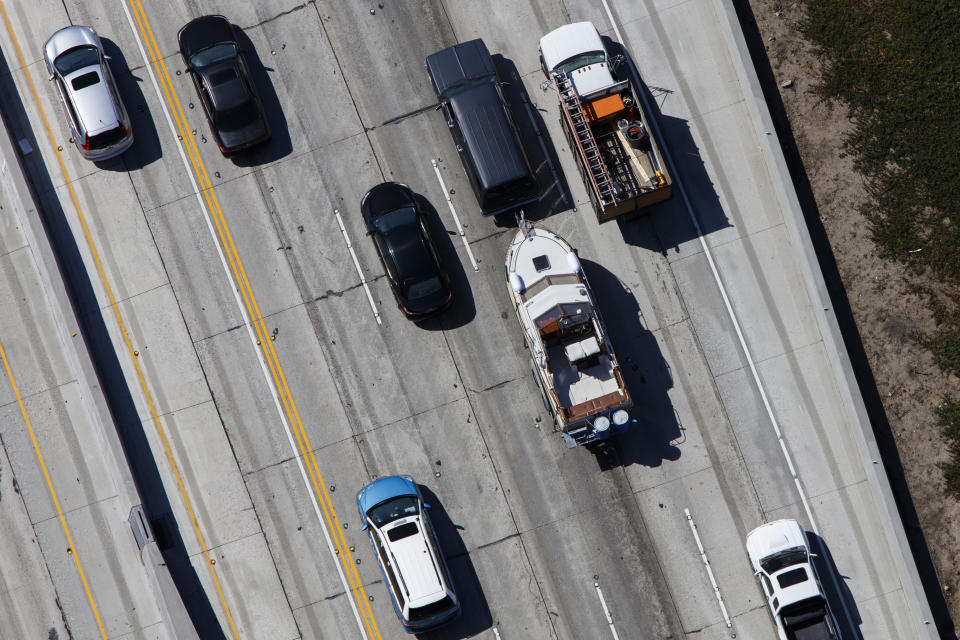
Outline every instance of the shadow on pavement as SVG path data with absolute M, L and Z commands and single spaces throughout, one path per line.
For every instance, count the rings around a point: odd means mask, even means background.
M 144 77 L 134 75 L 128 65 L 121 49 L 111 39 L 100 36 L 106 54 L 111 58 L 109 62 L 117 84 L 117 89 L 130 117 L 134 136 L 134 143 L 130 149 L 118 157 L 95 163 L 98 168 L 121 172 L 141 169 L 162 157 L 162 148 L 153 116 L 141 88 Z M 145 70 L 142 75 L 146 76 Z
M 846 577 L 840 573 L 825 542 L 818 534 L 807 531 L 806 535 L 811 546 L 812 554 L 817 554 L 812 560 L 831 611 L 833 612 L 839 628 L 838 631 L 844 640 L 864 640 L 859 627 L 863 622 L 852 593 L 846 583 Z
M 292 153 L 292 144 L 286 118 L 275 89 L 269 75 L 274 69 L 265 66 L 252 42 L 243 30 L 235 25 L 235 32 L 248 65 L 251 77 L 262 103 L 271 132 L 271 139 L 265 143 L 231 156 L 230 160 L 237 166 L 248 167 L 267 164 L 278 160 Z
M 525 218 L 532 221 L 538 221 L 573 207 L 572 198 L 558 158 L 539 109 L 532 103 L 514 62 L 500 54 L 493 54 L 492 59 L 500 79 L 505 83 L 502 91 L 520 134 L 520 138 L 541 190 L 541 200 L 524 207 Z M 497 216 L 495 222 L 500 226 L 516 226 L 515 214 L 511 213 Z
M 603 38 L 612 59 L 616 60 L 615 71 L 619 77 L 631 77 L 648 118 L 655 123 L 654 134 L 660 133 L 658 140 L 663 150 L 667 168 L 674 181 L 674 194 L 672 199 L 634 214 L 628 214 L 617 218 L 624 240 L 630 244 L 663 253 L 679 250 L 679 246 L 687 242 L 731 226 L 720 201 L 686 120 L 663 115 L 659 109 L 657 97 L 671 92 L 665 89 L 646 86 L 636 71 L 628 52 L 619 43 Z M 630 224 L 646 213 L 655 213 L 654 233 L 645 225 Z M 691 220 L 680 191 L 681 183 L 696 214 L 699 230 Z
M 53 251 L 84 340 L 104 395 L 145 513 L 153 529 L 162 555 L 194 627 L 201 638 L 222 639 L 225 635 L 188 555 L 145 432 L 97 301 L 89 275 L 41 154 L 36 152 L 19 157 Z M 35 150 L 39 147 L 5 59 L 0 55 L 0 104 L 7 133 L 14 140 L 25 139 Z
M 476 310 L 472 291 L 465 269 L 473 267 L 465 267 L 459 258 L 453 242 L 460 242 L 456 231 L 446 229 L 442 220 L 432 203 L 420 194 L 414 194 L 427 218 L 429 230 L 435 242 L 443 267 L 450 278 L 454 299 L 451 307 L 441 315 L 418 323 L 421 328 L 432 330 L 445 330 L 458 328 L 467 324 L 475 318 Z
M 446 559 L 454 586 L 455 591 L 461 603 L 461 614 L 458 619 L 449 625 L 434 631 L 416 635 L 423 640 L 457 640 L 476 636 L 492 626 L 492 617 L 481 585 L 465 545 L 458 531 L 461 527 L 453 523 L 437 497 L 429 488 L 423 485 L 418 485 L 425 503 L 431 505 L 430 518 L 436 532 L 440 548 Z
M 638 464 L 650 467 L 660 466 L 664 461 L 675 461 L 679 459 L 686 435 L 667 392 L 674 386 L 669 366 L 664 359 L 653 333 L 644 326 L 638 303 L 628 288 L 612 273 L 597 263 L 581 258 L 581 264 L 596 298 L 622 372 L 625 384 L 634 401 L 634 407 L 629 411 L 633 422 L 628 432 L 614 436 L 606 443 L 591 444 L 587 448 L 595 453 L 602 470 L 618 465 Z

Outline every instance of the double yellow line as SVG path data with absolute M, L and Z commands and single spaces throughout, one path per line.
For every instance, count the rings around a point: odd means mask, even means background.
M 167 104 L 173 114 L 180 138 L 183 142 L 220 241 L 251 321 L 285 413 L 294 431 L 299 452 L 306 463 L 314 493 L 319 500 L 325 520 L 337 548 L 337 554 L 348 578 L 353 595 L 369 637 L 377 640 L 381 637 L 348 545 L 342 532 L 343 528 L 334 509 L 308 437 L 275 350 L 230 231 L 188 123 L 147 17 L 139 0 L 128 0 L 153 66 L 159 78 Z

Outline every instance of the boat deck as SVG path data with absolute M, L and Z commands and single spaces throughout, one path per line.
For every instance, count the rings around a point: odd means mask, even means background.
M 555 391 L 560 404 L 565 407 L 571 407 L 619 391 L 619 385 L 609 357 L 605 354 L 600 354 L 597 364 L 588 368 L 580 370 L 569 362 L 563 346 L 550 347 L 547 351 Z

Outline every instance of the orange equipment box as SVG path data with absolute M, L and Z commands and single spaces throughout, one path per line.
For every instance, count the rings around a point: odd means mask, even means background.
M 592 121 L 602 120 L 622 112 L 625 108 L 622 98 L 619 94 L 612 94 L 589 102 L 584 110 L 587 120 Z

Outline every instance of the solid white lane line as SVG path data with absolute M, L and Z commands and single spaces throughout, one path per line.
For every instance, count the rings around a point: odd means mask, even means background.
M 614 624 L 613 620 L 606 603 L 600 587 L 599 583 L 595 581 L 594 585 L 604 613 L 614 640 L 620 640 Z
M 279 393 L 269 372 L 263 351 L 258 346 L 252 323 L 242 302 L 237 284 L 234 279 L 213 226 L 211 217 L 196 182 L 195 177 L 185 153 L 183 145 L 179 144 L 179 137 L 167 104 L 163 97 L 150 60 L 146 53 L 137 28 L 130 14 L 127 2 L 123 1 L 122 5 L 147 71 L 156 92 L 167 123 L 188 176 L 223 268 L 224 273 L 229 283 L 253 348 L 257 356 L 264 377 L 270 389 L 281 422 L 290 444 L 293 455 L 321 528 L 327 546 L 345 592 L 362 638 L 368 640 L 368 636 L 356 605 L 353 592 L 345 576 L 333 544 L 325 521 L 305 469 L 290 427 L 282 407 Z
M 691 515 L 689 508 L 685 508 L 684 512 L 694 538 L 707 573 L 715 594 L 727 628 L 731 628 L 732 624 L 726 608 L 716 580 L 702 544 L 695 524 Z
M 677 168 L 670 155 L 668 144 L 662 144 L 661 149 L 669 166 L 674 173 L 674 185 L 681 194 L 690 219 L 695 229 L 715 282 L 719 290 L 728 316 L 733 325 L 751 373 L 774 431 L 799 495 L 812 531 L 819 534 L 817 525 L 812 513 L 807 496 L 795 467 L 777 418 L 775 416 L 764 386 L 761 380 L 751 352 L 746 342 L 740 325 L 720 276 L 710 249 L 683 184 L 676 172 Z M 615 22 L 607 0 L 601 0 L 619 42 L 625 46 L 625 41 Z M 651 117 L 650 121 L 658 140 L 664 140 L 656 119 Z M 627 54 L 626 59 L 635 78 L 640 78 L 631 57 Z M 639 97 L 643 102 L 648 113 L 652 113 L 645 95 L 642 91 Z
M 437 159 L 431 159 L 433 168 L 456 225 L 457 229 L 469 258 L 474 271 L 479 271 L 479 268 L 465 235 L 457 214 L 438 167 Z
M 378 325 L 382 325 L 381 317 L 378 312 L 370 290 L 351 242 L 348 236 L 338 209 L 334 209 L 334 213 L 345 242 L 354 263 L 357 272 L 359 276 L 367 297 L 370 306 Z

